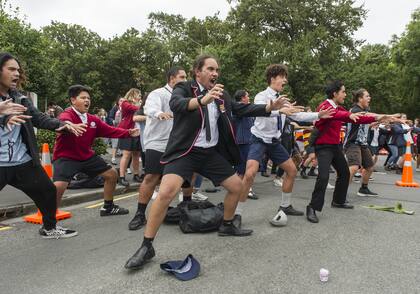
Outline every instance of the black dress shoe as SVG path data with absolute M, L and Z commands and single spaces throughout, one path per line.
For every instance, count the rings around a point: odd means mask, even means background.
M 232 222 L 235 227 L 240 228 L 241 228 L 241 215 L 237 214 L 236 213 Z
M 125 267 L 127 269 L 134 270 L 139 269 L 146 263 L 155 256 L 155 252 L 153 246 L 149 247 L 149 248 L 143 245 L 142 245 L 130 259 L 126 262 Z
M 118 184 L 123 185 L 121 186 L 127 187 L 129 186 L 129 182 L 123 177 L 119 177 L 118 182 Z
M 248 236 L 252 234 L 253 230 L 247 229 L 241 229 L 235 226 L 234 224 L 226 226 L 222 223 L 222 224 L 219 228 L 218 235 L 221 236 Z
M 303 216 L 305 214 L 301 211 L 295 210 L 292 205 L 287 206 L 289 207 L 284 207 L 280 206 L 279 210 L 281 210 L 287 215 L 299 216 Z
M 137 174 L 136 173 L 133 177 L 133 181 L 140 183 L 142 182 L 142 178 Z
M 307 206 L 306 212 L 307 220 L 313 223 L 318 223 L 319 221 L 318 216 L 317 218 L 315 210 L 311 207 L 311 206 Z
M 266 177 L 270 177 L 270 175 L 265 172 L 261 172 L 261 176 Z
M 133 218 L 128 225 L 129 230 L 137 230 L 143 227 L 146 223 L 146 218 L 144 213 L 138 210 Z
M 349 209 L 353 209 L 354 207 L 354 206 L 350 204 L 346 201 L 345 203 L 341 204 L 336 203 L 333 201 L 332 200 L 331 207 L 338 208 Z

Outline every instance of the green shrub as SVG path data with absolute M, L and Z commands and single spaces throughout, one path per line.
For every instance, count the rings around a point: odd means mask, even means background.
M 39 129 L 37 132 L 37 143 L 40 149 L 45 142 L 49 145 L 50 152 L 53 152 L 54 144 L 55 144 L 56 134 L 55 132 L 47 130 Z M 97 155 L 102 155 L 107 153 L 107 147 L 101 138 L 97 138 L 94 142 L 92 149 L 94 150 Z

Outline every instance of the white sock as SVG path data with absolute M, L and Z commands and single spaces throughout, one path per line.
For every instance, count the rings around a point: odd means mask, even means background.
M 290 193 L 282 192 L 282 198 L 280 206 L 282 207 L 286 207 L 290 206 L 290 202 L 292 194 L 293 193 Z
M 235 211 L 235 214 L 242 215 L 243 210 L 244 208 L 245 202 L 238 202 L 238 204 Z

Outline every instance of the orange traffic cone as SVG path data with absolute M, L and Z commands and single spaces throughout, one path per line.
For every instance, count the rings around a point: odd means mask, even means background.
M 42 153 L 41 162 L 43 167 L 49 178 L 52 178 L 53 174 L 53 170 L 50 156 L 49 147 L 47 143 L 44 143 L 42 147 Z M 24 217 L 24 220 L 27 222 L 37 224 L 42 224 L 42 215 L 40 211 L 38 210 L 36 214 L 29 215 Z M 57 209 L 56 212 L 56 220 L 63 220 L 72 217 L 71 212 L 61 211 Z
M 408 140 L 406 147 L 406 151 L 404 163 L 402 176 L 402 180 L 401 181 L 397 181 L 396 184 L 397 186 L 408 187 L 420 187 L 419 183 L 414 182 L 413 179 L 412 157 L 411 150 L 411 144 Z

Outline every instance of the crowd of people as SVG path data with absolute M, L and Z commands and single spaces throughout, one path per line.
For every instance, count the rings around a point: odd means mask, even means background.
M 45 114 L 33 106 L 31 101 L 18 91 L 23 75 L 18 59 L 7 53 L 0 53 L 0 128 L 0 189 L 9 184 L 21 190 L 33 199 L 43 215 L 43 225 L 39 231 L 42 238 L 66 238 L 76 236 L 77 231 L 56 225 L 55 212 L 68 185 L 74 175 L 80 171 L 92 177 L 100 175 L 104 178 L 104 203 L 100 211 L 101 216 L 128 214 L 129 210 L 113 203 L 113 193 L 117 184 L 128 186 L 127 173 L 131 169 L 133 180 L 140 183 L 136 212 L 127 227 L 131 230 L 145 229 L 142 244 L 124 266 L 128 269 L 138 269 L 155 256 L 153 242 L 170 204 L 181 191 L 182 201 L 203 200 L 208 198 L 198 192 L 203 178 L 207 178 L 216 186 L 223 186 L 227 192 L 224 201 L 223 221 L 218 230 L 218 236 L 250 236 L 254 231 L 242 227 L 242 218 L 245 214 L 247 199 L 257 200 L 260 196 L 251 189 L 257 173 L 267 177 L 270 166 L 275 186 L 281 188 L 279 206 L 270 222 L 274 227 L 287 224 L 287 216 L 304 216 L 305 212 L 292 205 L 293 186 L 299 171 L 302 178 L 317 177 L 311 199 L 306 208 L 306 218 L 313 223 L 319 223 L 318 213 L 323 207 L 327 188 L 333 189 L 332 208 L 352 210 L 353 206 L 347 199 L 349 183 L 358 180 L 360 185 L 357 195 L 361 197 L 379 196 L 369 186 L 379 153 L 386 152 L 385 170 L 401 173 L 406 145 L 410 142 L 419 168 L 420 161 L 417 135 L 420 131 L 419 120 L 411 121 L 403 114 L 378 114 L 370 111 L 371 98 L 367 89 L 359 89 L 353 92 L 353 105 L 349 111 L 342 107 L 347 95 L 344 83 L 337 80 L 328 83 L 325 90 L 326 98 L 313 113 L 308 107 L 298 106 L 282 93 L 289 77 L 287 66 L 273 63 L 267 67 L 265 75 L 267 87 L 257 94 L 252 103 L 247 90 L 237 90 L 232 98 L 219 82 L 219 62 L 212 55 L 200 55 L 193 64 L 192 79 L 187 81 L 185 68 L 174 66 L 167 71 L 166 84 L 142 97 L 140 89 L 131 89 L 107 112 L 102 108 L 94 115 L 89 113 L 91 88 L 81 85 L 71 85 L 68 90 L 69 107 L 63 110 L 52 103 Z M 33 127 L 57 132 L 53 156 L 54 175 L 52 182 L 41 168 Z M 112 150 L 111 166 L 91 149 L 95 138 L 103 138 Z M 117 164 L 118 149 L 123 151 L 118 171 L 112 166 Z M 336 173 L 335 185 L 329 183 L 330 173 Z

